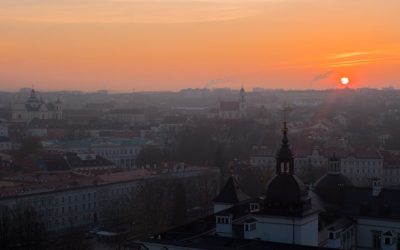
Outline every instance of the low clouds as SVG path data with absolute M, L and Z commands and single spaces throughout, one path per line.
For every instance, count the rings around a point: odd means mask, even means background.
M 327 58 L 326 62 L 323 63 L 322 66 L 332 68 L 342 67 L 346 67 L 358 65 L 379 63 L 387 61 L 399 60 L 399 49 L 392 46 L 385 45 L 387 46 L 382 46 L 381 50 L 373 50 L 357 51 L 342 53 L 335 54 L 328 57 Z
M 311 82 L 315 82 L 326 79 L 327 78 L 334 72 L 332 71 L 327 71 L 327 72 L 320 74 L 316 75 L 311 81 Z

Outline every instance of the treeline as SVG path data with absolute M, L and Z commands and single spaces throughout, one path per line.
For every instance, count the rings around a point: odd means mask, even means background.
M 39 250 L 44 248 L 45 243 L 47 236 L 45 226 L 40 217 L 33 208 L 20 205 L 14 207 L 11 209 L 5 206 L 0 208 L 0 249 L 26 249 Z
M 272 148 L 276 148 L 279 141 L 279 126 L 276 124 L 267 125 L 262 125 L 252 120 L 222 121 L 202 120 L 197 120 L 183 127 L 177 132 L 172 132 L 165 135 L 164 141 L 161 147 L 150 146 L 143 148 L 137 158 L 136 164 L 140 166 L 149 165 L 153 165 L 169 161 L 175 161 L 184 162 L 190 164 L 206 164 L 211 165 L 215 164 L 216 157 L 222 157 L 225 162 L 235 158 L 247 160 L 251 154 L 252 146 L 257 145 L 264 145 Z

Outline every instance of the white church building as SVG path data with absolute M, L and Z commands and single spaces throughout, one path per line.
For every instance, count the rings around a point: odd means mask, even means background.
M 237 101 L 222 101 L 219 103 L 219 107 L 218 116 L 220 119 L 242 119 L 247 117 L 247 110 L 246 93 L 243 87 L 242 87 L 239 92 L 239 97 Z
M 23 103 L 17 103 L 12 106 L 12 122 L 23 122 L 28 123 L 34 119 L 48 120 L 52 119 L 61 120 L 63 117 L 63 107 L 62 102 L 58 98 L 56 102 L 46 102 L 42 99 L 37 97 L 36 91 L 32 88 L 29 99 Z

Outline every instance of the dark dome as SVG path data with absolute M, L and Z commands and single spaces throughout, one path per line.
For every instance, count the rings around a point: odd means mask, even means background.
M 307 210 L 311 209 L 311 199 L 308 195 L 307 189 L 302 181 L 292 174 L 283 173 L 274 177 L 269 184 L 266 193 L 264 212 L 269 214 L 281 216 L 300 216 Z
M 319 179 L 316 183 L 315 186 L 315 190 L 318 195 L 319 196 L 324 200 L 329 202 L 336 203 L 340 201 L 341 194 L 343 190 L 344 187 L 349 187 L 353 186 L 352 182 L 345 176 L 343 174 L 339 173 L 335 173 L 333 174 L 327 174 Z
M 274 177 L 269 184 L 266 191 L 266 199 L 271 201 L 288 203 L 299 202 L 301 201 L 303 197 L 307 196 L 307 190 L 303 182 L 295 176 L 290 174 L 281 174 Z

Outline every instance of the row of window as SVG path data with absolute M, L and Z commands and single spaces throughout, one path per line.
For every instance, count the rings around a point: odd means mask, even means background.
M 215 223 L 220 224 L 231 224 L 231 217 L 229 216 L 217 216 L 216 218 L 217 222 Z
M 360 169 L 348 168 L 344 168 L 343 171 L 343 173 L 354 173 L 361 174 L 359 173 L 366 174 L 381 174 L 381 170 L 379 169 L 364 169 L 366 168 Z
M 382 162 L 380 161 L 374 161 L 356 160 L 344 160 L 343 162 L 342 160 L 343 166 L 381 166 L 382 164 Z
M 59 197 L 53 197 L 55 198 L 50 197 L 46 199 L 47 198 L 43 198 L 39 200 L 33 201 L 33 206 L 36 207 L 43 207 L 56 205 L 75 202 L 96 199 L 96 193 L 94 192 L 88 192 L 90 193 L 85 193 L 80 195 L 76 194 L 77 195 L 71 195 Z
M 100 150 L 96 150 L 96 153 L 101 156 L 121 155 L 129 155 L 127 154 L 133 155 L 135 154 L 136 156 L 139 152 L 139 150 L 138 148 L 132 149 L 133 148 L 128 149 L 127 148 L 123 149 L 118 149 Z
M 96 215 L 97 217 L 96 213 L 86 213 L 88 214 L 83 214 L 80 216 L 76 216 L 78 215 L 73 216 L 57 218 L 48 220 L 46 224 L 48 225 L 45 225 L 49 228 L 57 228 L 61 226 L 67 226 L 66 223 L 73 224 L 73 223 L 80 224 L 83 222 L 94 222 Z M 81 220 L 77 220 L 80 218 L 78 217 L 81 217 Z

